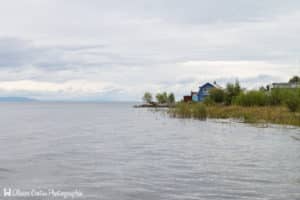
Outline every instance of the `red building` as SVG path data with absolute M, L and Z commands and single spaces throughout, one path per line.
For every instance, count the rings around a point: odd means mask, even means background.
M 194 100 L 197 99 L 197 97 L 198 93 L 196 92 L 191 91 L 191 95 L 184 96 L 183 101 L 184 99 L 184 102 L 196 101 Z

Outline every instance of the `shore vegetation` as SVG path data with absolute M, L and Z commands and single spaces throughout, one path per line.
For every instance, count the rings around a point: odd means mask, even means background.
M 220 119 L 228 118 L 237 119 L 245 122 L 254 123 L 269 123 L 291 125 L 300 126 L 300 88 L 279 88 L 267 89 L 263 87 L 257 90 L 246 90 L 241 87 L 238 81 L 234 82 L 236 83 L 228 83 L 225 89 L 211 89 L 209 92 L 209 96 L 202 102 L 180 102 L 175 105 L 175 107 L 170 109 L 170 114 L 175 117 L 186 118 L 193 118 L 205 120 L 207 118 L 222 118 Z M 299 77 L 295 76 L 289 81 L 299 83 Z
M 153 95 L 149 92 L 145 92 L 142 98 L 142 100 L 144 104 L 138 105 L 133 106 L 137 108 L 150 107 L 173 107 L 175 104 L 175 97 L 174 93 L 166 93 L 168 92 L 157 93 L 155 96 L 156 101 L 153 100 Z

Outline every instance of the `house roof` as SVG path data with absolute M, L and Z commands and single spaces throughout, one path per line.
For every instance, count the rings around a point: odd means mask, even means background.
M 217 88 L 222 89 L 222 87 L 218 84 L 216 82 L 212 84 Z
M 208 82 L 203 85 L 198 88 L 203 88 L 209 85 L 213 87 L 221 89 L 222 87 L 215 82 L 213 83 Z

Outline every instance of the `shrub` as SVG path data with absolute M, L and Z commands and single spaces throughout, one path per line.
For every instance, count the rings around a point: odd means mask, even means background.
M 283 94 L 283 90 L 281 89 L 273 89 L 271 90 L 270 99 L 270 104 L 273 105 L 278 105 L 282 104 L 284 99 L 283 96 L 284 96 Z
M 291 98 L 300 98 L 300 89 L 295 88 L 289 89 L 280 88 L 276 88 L 271 90 L 270 100 L 270 104 L 273 105 L 282 105 L 286 104 L 286 100 L 287 100 Z
M 224 90 L 216 88 L 212 88 L 214 89 L 209 90 L 209 98 L 216 103 L 220 103 L 224 102 L 225 97 L 225 93 Z
M 289 97 L 285 102 L 288 108 L 291 112 L 295 112 L 299 109 L 300 99 L 296 94 L 294 94 L 290 96 Z
M 217 103 L 213 100 L 212 99 L 210 96 L 209 96 L 205 97 L 205 98 L 203 102 L 204 104 L 208 106 L 212 106 L 216 104 Z
M 234 99 L 234 104 L 235 104 L 243 106 L 265 106 L 270 104 L 270 99 L 269 95 L 266 94 L 268 93 L 261 91 L 250 91 L 246 93 L 242 93 L 235 98 Z

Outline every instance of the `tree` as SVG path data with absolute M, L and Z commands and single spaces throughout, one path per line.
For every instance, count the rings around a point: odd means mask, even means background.
M 217 88 L 211 88 L 213 89 L 209 90 L 209 97 L 212 101 L 216 103 L 220 103 L 224 102 L 225 97 L 225 93 L 224 90 Z
M 143 101 L 147 103 L 151 103 L 152 101 L 152 94 L 149 92 L 145 92 L 143 97 Z
M 165 92 L 161 93 L 159 93 L 156 95 L 156 99 L 159 104 L 163 104 L 168 103 L 168 94 Z
M 232 102 L 233 98 L 239 95 L 242 91 L 241 87 L 240 86 L 238 79 L 235 83 L 236 84 L 229 83 L 227 84 L 226 89 L 225 103 L 228 105 L 230 105 Z
M 170 93 L 168 96 L 168 103 L 170 104 L 174 104 L 175 102 L 175 97 L 173 93 Z
M 164 97 L 162 93 L 157 93 L 156 95 L 156 99 L 159 104 L 161 104 L 165 103 L 165 101 Z
M 300 77 L 299 76 L 296 76 L 292 77 L 289 81 L 289 83 L 300 83 Z

